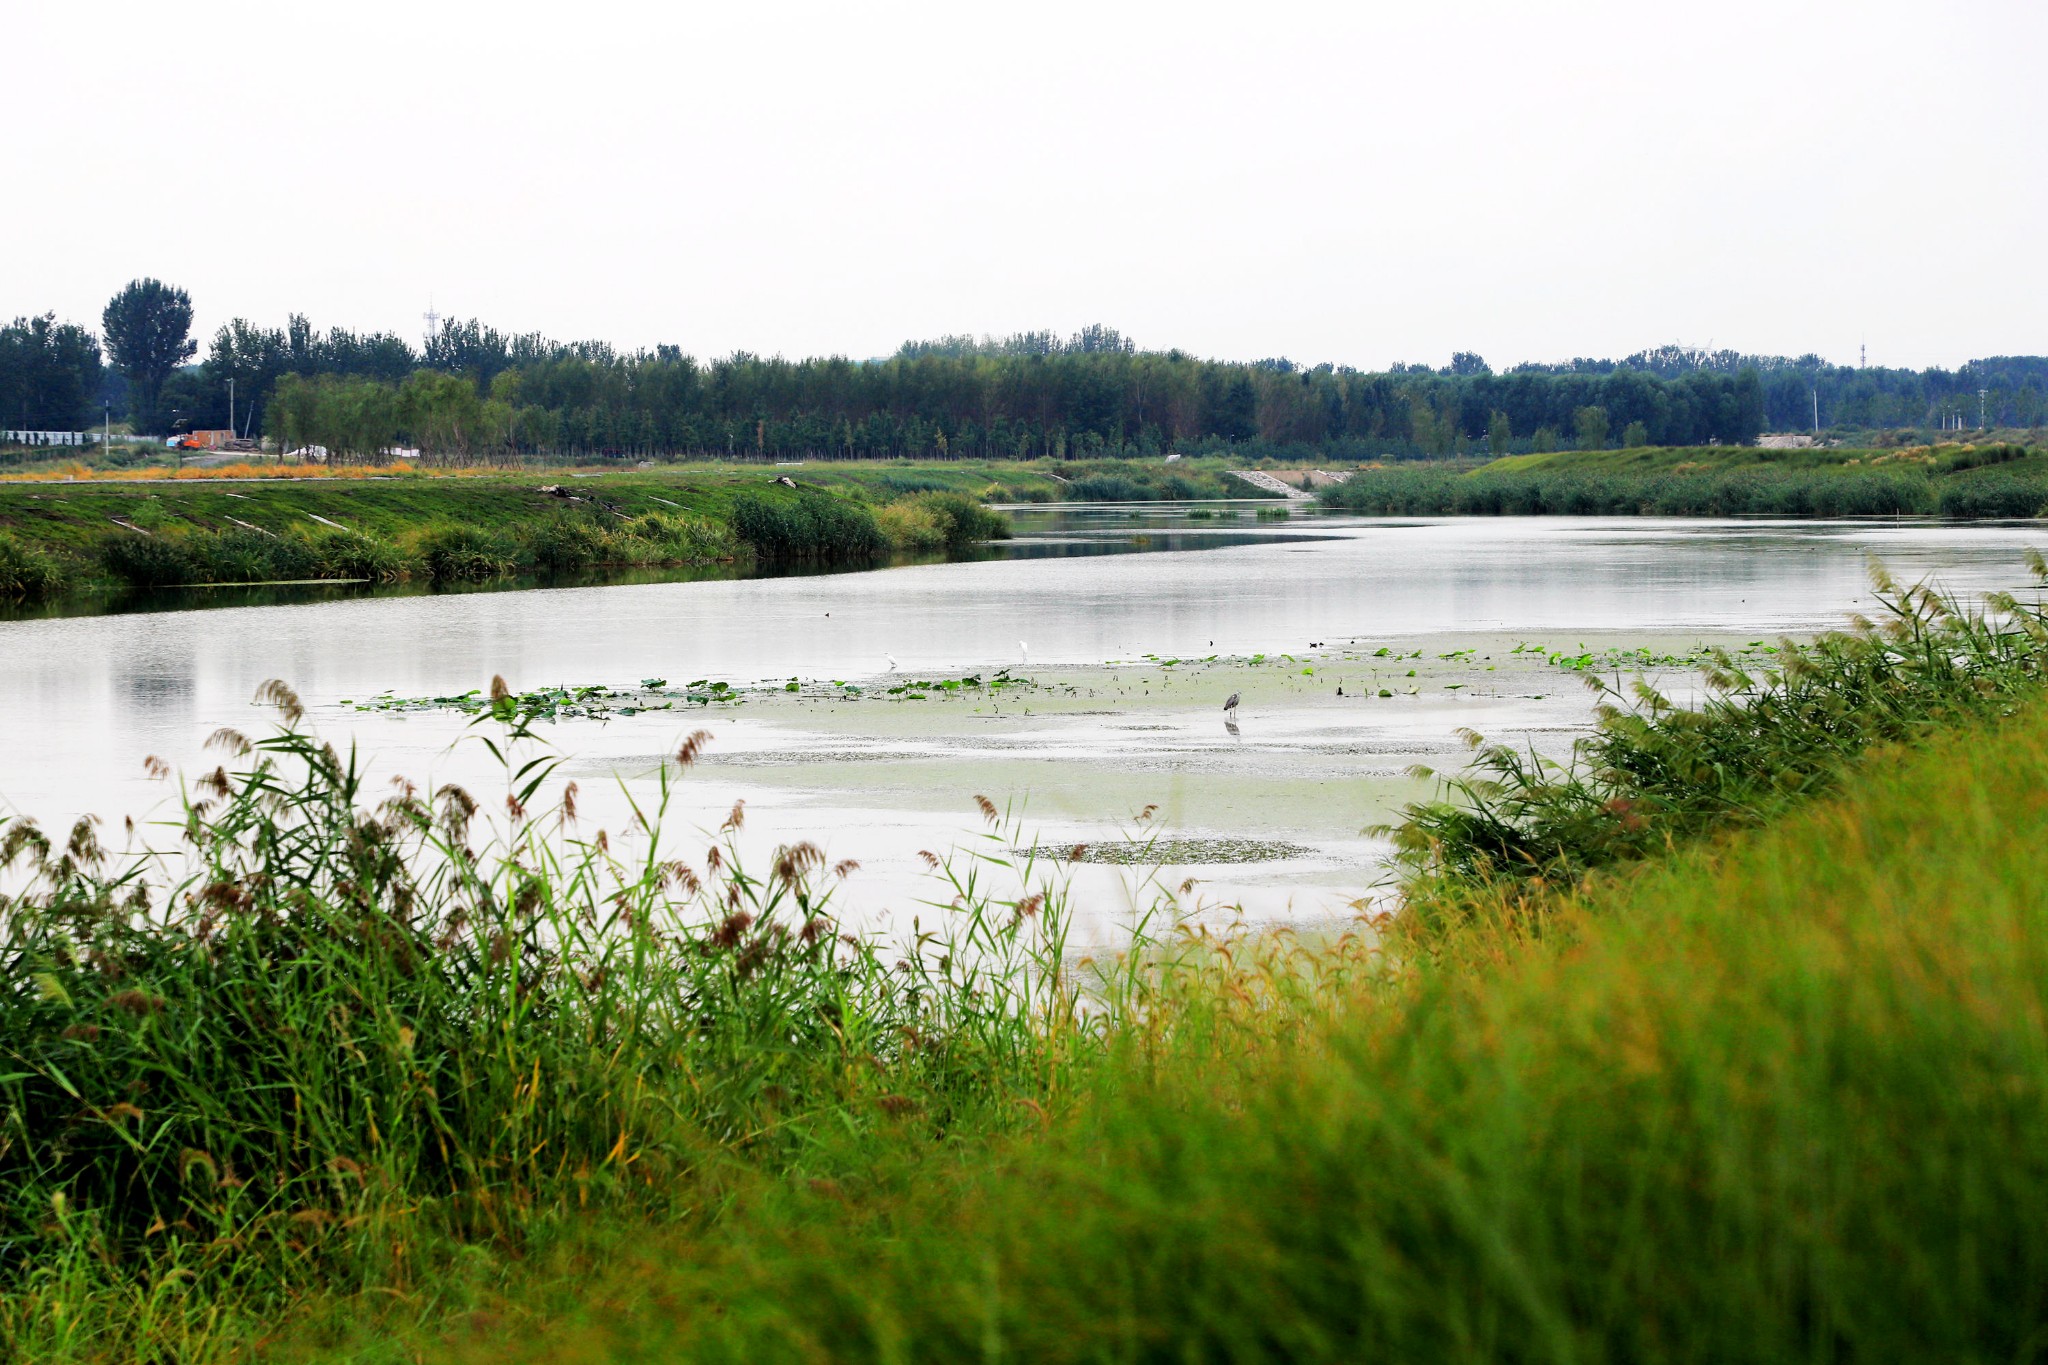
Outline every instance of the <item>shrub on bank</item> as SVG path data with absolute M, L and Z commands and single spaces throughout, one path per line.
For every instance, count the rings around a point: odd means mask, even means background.
M 977 543 L 1009 538 L 1011 532 L 1009 519 L 967 496 L 946 492 L 935 492 L 916 495 L 885 506 L 876 513 L 877 524 L 898 550 L 929 552 L 943 550 L 958 553 Z
M 185 536 L 187 550 L 195 558 L 201 582 L 226 583 L 282 582 L 318 577 L 319 562 L 306 542 L 296 535 L 281 537 L 245 528 L 221 533 Z
M 733 501 L 732 523 L 735 534 L 767 562 L 869 563 L 886 556 L 890 545 L 870 508 L 818 491 L 806 489 L 787 499 L 744 492 Z
M 933 553 L 945 548 L 948 527 L 936 511 L 915 501 L 907 499 L 881 507 L 875 513 L 877 525 L 893 547 L 900 551 L 916 553 Z
M 65 573 L 52 557 L 4 532 L 0 532 L 0 602 L 34 605 L 58 596 L 65 586 Z
M 516 566 L 516 549 L 494 534 L 474 526 L 449 524 L 431 528 L 415 538 L 412 548 L 431 579 L 438 582 L 481 581 L 512 572 Z
M 416 559 L 391 543 L 361 533 L 332 528 L 306 534 L 302 539 L 317 565 L 313 578 L 359 579 L 382 583 L 402 581 L 424 567 Z
M 99 555 L 103 568 L 117 580 L 133 586 L 152 587 L 200 582 L 199 562 L 180 538 L 168 534 L 139 531 L 118 531 L 105 536 L 100 543 Z
M 586 568 L 614 561 L 610 538 L 589 519 L 568 514 L 557 514 L 522 530 L 520 558 L 542 572 L 560 572 Z
M 2003 470 L 1942 483 L 1938 507 L 1942 515 L 1962 519 L 2002 519 L 2039 517 L 2048 511 L 2048 480 L 2014 475 Z
M 1368 469 L 1318 495 L 1324 506 L 1366 515 L 1602 515 L 1831 517 L 1938 514 L 1960 518 L 2035 516 L 2048 504 L 2048 477 L 2000 471 L 1956 480 L 1917 468 L 1847 469 L 1788 469 L 1763 466 L 1716 472 L 1629 472 L 1590 470 L 1462 473 L 1443 469 Z M 1989 454 L 1979 463 L 2004 463 Z
M 623 534 L 629 545 L 629 557 L 634 563 L 700 565 L 731 561 L 742 550 L 738 540 L 729 527 L 694 516 L 652 513 L 636 517 L 624 525 Z
M 1587 681 L 1608 698 L 1597 711 L 1597 727 L 1563 766 L 1503 745 L 1482 748 L 1474 772 L 1449 779 L 1441 798 L 1408 807 L 1396 843 L 1419 884 L 1443 892 L 1414 902 L 1426 907 L 1453 904 L 1465 890 L 1524 883 L 1568 886 L 1593 869 L 1642 858 L 1731 824 L 1753 823 L 1836 784 L 1846 767 L 1874 746 L 1910 740 L 1936 727 L 2009 714 L 2040 691 L 2048 673 L 2048 610 L 2001 594 L 1973 612 L 1923 586 L 1901 589 L 1880 571 L 1872 572 L 1879 620 L 1802 645 L 1788 643 L 1768 668 L 1751 672 L 1720 652 L 1706 675 L 1711 694 L 1697 710 L 1679 707 L 1638 681 L 1629 706 L 1620 685 L 1590 674 Z M 2036 551 L 2028 559 L 2038 581 L 2048 586 L 2048 563 Z
M 504 533 L 464 524 L 431 525 L 396 544 L 351 530 L 328 528 L 276 536 L 245 528 L 218 532 L 174 526 L 150 503 L 141 515 L 154 514 L 154 531 L 120 530 L 101 538 L 96 555 L 109 577 L 135 587 L 349 578 L 387 583 L 419 576 L 438 582 L 477 582 L 509 574 L 523 566 L 541 572 L 562 572 L 608 565 L 691 565 L 728 561 L 739 553 L 740 543 L 729 529 L 698 517 L 655 515 L 640 517 L 614 531 L 592 518 L 564 512 Z

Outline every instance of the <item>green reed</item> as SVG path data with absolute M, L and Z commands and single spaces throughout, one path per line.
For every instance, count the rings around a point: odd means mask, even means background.
M 1705 660 L 1706 697 L 1698 707 L 1681 707 L 1643 681 L 1588 674 L 1585 682 L 1603 696 L 1594 728 L 1563 761 L 1501 745 L 1481 746 L 1472 770 L 1447 780 L 1441 797 L 1408 807 L 1395 841 L 1411 873 L 1469 886 L 1523 880 L 1567 885 L 1593 868 L 1634 860 L 1731 824 L 1754 823 L 1837 783 L 1847 767 L 1875 746 L 1909 741 L 1968 720 L 2009 714 L 2037 692 L 2048 669 L 2048 610 L 2002 593 L 1971 609 L 1923 584 L 1903 588 L 1873 565 L 1878 617 L 1803 644 L 1786 642 L 1761 662 L 1716 649 Z M 2036 551 L 2027 560 L 2038 582 L 2048 585 L 2048 565 Z
M 0 1286 L 60 1308 L 98 1301 L 99 1328 L 73 1319 L 79 1343 L 102 1331 L 115 1354 L 163 1287 L 185 1280 L 191 1303 L 282 1301 L 309 1288 L 404 1281 L 407 1256 L 440 1239 L 516 1240 L 554 1215 L 610 1204 L 683 1217 L 729 1164 L 777 1169 L 847 1135 L 911 1124 L 939 1138 L 961 1123 L 1001 1131 L 1100 1046 L 1064 954 L 1066 902 L 1049 870 L 985 854 L 909 945 L 846 932 L 831 910 L 836 885 L 856 867 L 799 842 L 755 870 L 739 857 L 740 806 L 690 854 L 670 819 L 682 776 L 710 736 L 691 736 L 618 837 L 580 824 L 575 795 L 500 683 L 475 738 L 503 762 L 504 791 L 369 789 L 361 763 L 311 734 L 291 690 L 274 682 L 262 694 L 282 715 L 273 735 L 215 734 L 224 761 L 187 791 L 173 849 L 115 855 L 91 818 L 58 839 L 21 820 L 0 829 L 0 961 Z
M 616 1247 L 517 1282 L 551 1307 L 544 1324 L 508 1321 L 465 1350 L 415 1336 L 429 1358 L 520 1361 L 1543 1362 L 2029 1359 L 2048 1328 L 2048 898 L 2040 894 L 2037 851 L 2048 834 L 2048 715 L 2039 707 L 1877 756 L 1837 793 L 1753 831 L 1554 898 L 1549 932 L 1535 937 L 1474 928 L 1472 951 L 1292 1001 L 1265 1030 L 1232 1027 L 1120 1053 L 1063 1121 L 974 1162 L 933 1153 L 909 1175 L 825 1191 L 769 1191 L 708 1234 Z M 479 1306 L 504 1313 L 511 1294 L 483 1292 Z M 365 1333 L 350 1349 L 395 1362 Z
M 2048 478 L 2037 470 L 1998 470 L 1952 478 L 1971 463 L 1933 469 L 1916 466 L 1868 469 L 1751 467 L 1717 471 L 1542 470 L 1466 471 L 1433 467 L 1364 470 L 1316 495 L 1325 507 L 1367 515 L 1594 515 L 1847 517 L 1852 516 L 1938 515 L 1959 519 L 2032 518 L 2048 509 Z M 1979 464 L 2005 463 L 1987 456 Z

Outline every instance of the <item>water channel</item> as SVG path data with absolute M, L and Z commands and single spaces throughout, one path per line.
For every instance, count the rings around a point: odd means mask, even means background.
M 725 681 L 743 701 L 547 723 L 591 824 L 624 821 L 626 791 L 645 793 L 683 735 L 702 727 L 716 736 L 669 817 L 691 849 L 743 798 L 754 856 L 805 837 L 863 865 L 843 890 L 845 914 L 892 925 L 947 897 L 918 854 L 993 847 L 972 799 L 985 794 L 1049 849 L 1158 833 L 1181 859 L 1154 880 L 1141 867 L 1082 863 L 1070 873 L 1086 931 L 1104 935 L 1164 886 L 1196 878 L 1182 903 L 1210 916 L 1310 922 L 1340 916 L 1381 877 L 1386 846 L 1364 832 L 1428 789 L 1404 769 L 1462 763 L 1461 726 L 1561 750 L 1587 722 L 1593 697 L 1547 654 L 1642 648 L 1679 654 L 1702 642 L 1740 648 L 1838 625 L 1871 604 L 1867 560 L 1968 595 L 2026 584 L 2025 550 L 2048 545 L 2048 532 L 2030 525 L 1602 519 L 1360 519 L 1296 510 L 1284 520 L 1258 520 L 1253 505 L 1017 508 L 1017 538 L 975 561 L 842 574 L 387 596 L 0 622 L 0 812 L 61 828 L 85 811 L 147 823 L 176 809 L 173 786 L 147 778 L 142 760 L 155 754 L 189 775 L 213 768 L 202 741 L 220 725 L 260 734 L 269 719 L 250 699 L 266 678 L 288 680 L 324 736 L 357 746 L 378 773 L 490 789 L 495 770 L 453 710 L 361 712 L 364 699 L 459 694 L 501 674 L 517 686 Z M 1027 683 L 1011 690 L 906 686 L 1002 672 Z M 1231 692 L 1243 696 L 1233 725 L 1221 709 Z

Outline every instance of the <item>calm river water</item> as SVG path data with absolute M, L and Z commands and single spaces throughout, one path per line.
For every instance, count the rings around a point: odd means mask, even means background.
M 1455 765 L 1457 727 L 1565 741 L 1587 718 L 1590 695 L 1517 645 L 1679 648 L 1701 640 L 1734 643 L 1824 628 L 1871 606 L 1865 563 L 1875 554 L 1902 580 L 1930 576 L 1964 594 L 2025 585 L 2024 550 L 2048 544 L 2035 526 L 1575 519 L 1371 520 L 1298 513 L 1287 522 L 1257 521 L 1243 504 L 1222 519 L 1189 519 L 1189 507 L 1020 509 L 1017 539 L 987 560 L 835 575 L 345 599 L 265 606 L 0 622 L 0 812 L 64 826 L 79 814 L 162 816 L 171 792 L 144 776 L 146 754 L 193 773 L 213 766 L 200 745 L 216 726 L 263 729 L 251 694 L 273 676 L 297 687 L 322 733 L 358 744 L 381 772 L 488 785 L 487 765 L 454 713 L 360 714 L 342 700 L 463 692 L 503 673 L 515 686 L 711 679 L 735 685 L 800 679 L 804 694 L 758 694 L 744 705 L 556 723 L 549 731 L 598 820 L 621 813 L 621 788 L 643 788 L 683 734 L 703 726 L 717 739 L 684 783 L 676 824 L 714 827 L 736 797 L 749 801 L 748 839 L 762 849 L 808 837 L 864 864 L 846 892 L 861 915 L 901 919 L 935 893 L 916 854 L 973 838 L 976 793 L 1023 811 L 1023 826 L 1054 845 L 1161 827 L 1167 838 L 1285 841 L 1290 857 L 1191 863 L 1196 899 L 1266 918 L 1331 916 L 1372 885 L 1384 849 L 1363 832 L 1423 790 L 1400 770 L 1414 760 Z M 912 679 L 988 675 L 1004 667 L 1040 686 L 992 703 L 984 692 L 888 698 L 886 686 Z M 1151 894 L 1128 868 L 1083 868 L 1076 889 L 1105 926 Z M 815 682 L 863 684 L 860 699 L 818 699 Z M 1230 691 L 1246 695 L 1233 732 L 1219 710 Z

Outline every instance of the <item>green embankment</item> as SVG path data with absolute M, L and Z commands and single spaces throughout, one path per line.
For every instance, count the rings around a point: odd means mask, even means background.
M 333 579 L 442 582 L 626 566 L 687 566 L 743 560 L 861 565 L 892 553 L 952 553 L 1008 533 L 1005 520 L 981 507 L 986 502 L 1270 496 L 1226 475 L 1219 461 L 1188 469 L 1099 461 L 1040 465 L 853 463 L 782 468 L 759 465 L 694 465 L 596 474 L 575 471 L 436 474 L 416 470 L 364 477 L 37 481 L 0 481 L 0 603 L 34 603 L 90 589 Z
M 1560 452 L 1508 457 L 1474 468 L 1435 466 L 1368 467 L 1319 495 L 1325 506 L 1370 515 L 1774 515 L 1787 516 L 1936 515 L 1965 519 L 2033 517 L 2048 509 L 2048 451 L 2014 445 L 1956 446 L 1894 450 L 1711 448 Z

